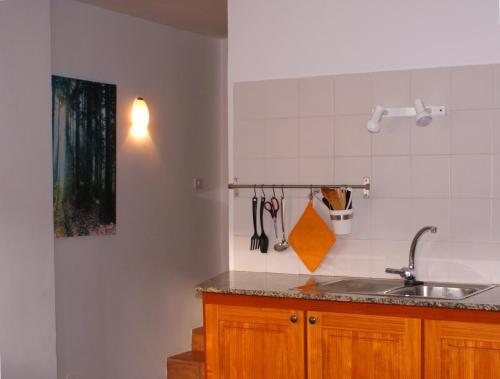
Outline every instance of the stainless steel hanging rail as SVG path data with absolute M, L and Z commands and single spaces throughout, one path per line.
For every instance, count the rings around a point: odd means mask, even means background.
M 371 185 L 369 177 L 363 177 L 363 184 L 241 184 L 236 182 L 228 184 L 229 189 L 271 189 L 280 189 L 282 188 L 287 189 L 310 189 L 326 187 L 327 188 L 343 188 L 362 189 L 365 198 L 369 197 L 370 193 Z

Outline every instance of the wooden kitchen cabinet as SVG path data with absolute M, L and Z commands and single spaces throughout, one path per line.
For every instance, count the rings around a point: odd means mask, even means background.
M 245 307 L 225 305 L 206 304 L 205 311 L 206 348 L 207 353 L 206 360 L 207 379 L 305 379 L 305 312 L 299 310 Z
M 419 379 L 421 375 L 421 323 L 419 319 L 409 318 L 323 312 L 307 312 L 308 321 L 307 330 L 307 345 L 308 379 Z
M 426 320 L 425 325 L 425 379 L 486 379 L 500 378 L 500 325 L 494 324 Z
M 413 306 L 357 303 L 217 294 L 204 294 L 207 379 L 423 379 L 500 379 L 500 312 Z
M 419 379 L 421 375 L 421 323 L 420 319 L 327 312 L 306 312 L 299 310 L 205 304 L 205 323 L 207 351 L 207 379 L 300 379 L 308 378 L 313 379 Z M 306 359 L 308 370 L 306 375 L 305 368 Z

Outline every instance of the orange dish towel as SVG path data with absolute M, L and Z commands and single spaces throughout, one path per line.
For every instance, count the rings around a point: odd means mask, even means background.
M 313 201 L 310 200 L 304 212 L 292 231 L 289 236 L 289 240 L 290 244 L 309 271 L 314 272 L 320 264 L 328 252 L 337 240 L 334 234 L 315 210 L 313 206 Z

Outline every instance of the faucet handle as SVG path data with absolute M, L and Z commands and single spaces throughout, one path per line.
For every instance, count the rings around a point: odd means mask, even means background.
M 385 271 L 387 273 L 400 275 L 404 280 L 404 285 L 407 286 L 414 286 L 423 284 L 423 282 L 421 281 L 417 281 L 415 277 L 414 272 L 413 270 L 407 267 L 404 267 L 400 269 L 386 268 Z
M 385 272 L 387 273 L 400 275 L 405 281 L 414 281 L 415 277 L 413 269 L 407 267 L 403 267 L 400 269 L 386 268 Z
M 405 277 L 405 273 L 403 269 L 386 268 L 385 271 L 386 273 L 393 274 L 397 274 L 403 277 L 403 278 Z

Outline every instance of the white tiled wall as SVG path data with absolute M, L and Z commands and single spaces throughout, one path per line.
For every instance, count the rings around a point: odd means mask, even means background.
M 419 227 L 430 224 L 438 225 L 438 234 L 423 236 L 417 252 L 417 270 L 420 278 L 427 280 L 490 282 L 500 283 L 500 65 L 487 65 L 291 79 L 236 83 L 234 91 L 234 174 L 241 183 L 360 183 L 364 176 L 372 177 L 371 199 L 363 199 L 359 192 L 354 197 L 355 218 L 352 235 L 338 237 L 337 242 L 316 272 L 316 274 L 385 277 L 384 268 L 406 266 L 411 238 Z M 234 199 L 234 224 L 233 269 L 276 272 L 309 273 L 292 250 L 262 254 L 248 249 L 252 232 L 250 198 L 254 191 L 240 190 L 240 197 Z M 388 107 L 411 106 L 415 98 L 422 98 L 427 105 L 446 105 L 449 113 L 444 117 L 436 117 L 430 126 L 423 128 L 416 127 L 414 119 L 383 119 L 381 134 L 370 135 L 365 127 L 373 106 L 380 103 Z M 307 191 L 287 190 L 287 224 L 288 233 L 301 214 L 307 202 Z M 317 200 L 316 208 L 328 222 L 327 209 Z M 266 233 L 274 238 L 274 233 L 267 214 Z

